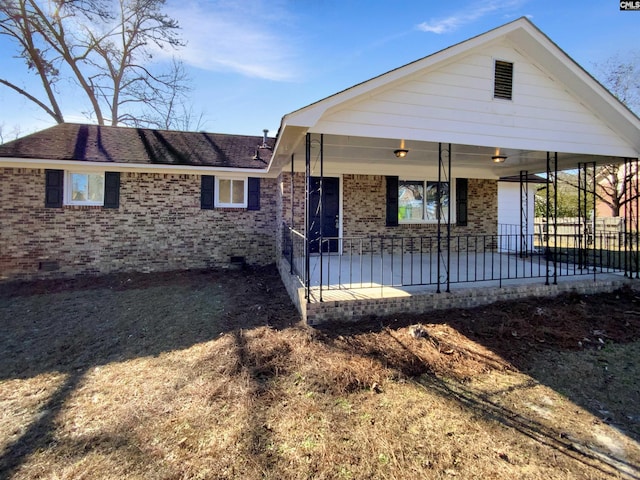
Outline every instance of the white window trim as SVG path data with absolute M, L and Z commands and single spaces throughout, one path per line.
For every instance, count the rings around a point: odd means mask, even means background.
M 451 225 L 455 225 L 456 221 L 456 205 L 455 178 L 448 181 L 444 180 L 440 183 L 449 183 L 449 207 L 451 214 Z M 399 224 L 412 225 L 438 225 L 438 219 L 430 220 L 426 219 L 420 220 L 406 220 L 398 219 Z M 437 182 L 437 179 L 425 178 L 405 178 L 401 177 L 399 180 L 410 181 L 422 181 L 426 185 L 427 182 Z M 447 218 L 442 218 L 440 223 L 446 225 L 447 223 Z
M 216 175 L 215 177 L 214 198 L 214 208 L 236 208 L 240 209 L 248 207 L 248 177 L 220 177 Z M 244 203 L 228 203 L 220 202 L 219 199 L 220 187 L 219 183 L 221 180 L 236 181 L 243 180 L 244 194 Z
M 77 206 L 104 206 L 104 183 L 105 171 L 87 171 L 69 170 L 65 170 L 64 187 L 64 205 Z M 99 202 L 88 200 L 72 200 L 72 182 L 71 177 L 73 174 L 90 175 L 102 175 L 103 179 L 103 198 L 101 202 Z

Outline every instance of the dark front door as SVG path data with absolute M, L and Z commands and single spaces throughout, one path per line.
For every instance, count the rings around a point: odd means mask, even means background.
M 322 246 L 322 252 L 338 252 L 339 220 L 339 178 L 327 177 L 323 177 L 323 193 L 321 199 L 320 190 L 321 181 L 320 177 L 310 177 L 310 209 L 309 213 L 310 231 L 310 253 L 318 253 L 320 250 L 320 244 L 321 230 L 323 239 Z

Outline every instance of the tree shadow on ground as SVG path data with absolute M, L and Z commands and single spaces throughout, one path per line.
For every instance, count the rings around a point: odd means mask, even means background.
M 594 422 L 612 426 L 633 441 L 640 442 L 640 391 L 637 383 L 640 330 L 640 299 L 634 290 L 626 289 L 610 294 L 584 296 L 570 293 L 553 299 L 528 299 L 518 302 L 502 302 L 472 309 L 457 309 L 430 312 L 424 315 L 397 315 L 373 318 L 357 324 L 325 324 L 319 328 L 325 341 L 333 347 L 371 357 L 413 379 L 428 389 L 457 400 L 460 404 L 486 418 L 492 419 L 568 456 L 605 473 L 622 474 L 635 479 L 640 478 L 640 466 L 613 452 L 575 439 L 565 432 L 493 400 L 514 390 L 525 390 L 539 384 L 547 386 L 592 414 Z M 469 381 L 479 374 L 490 370 L 522 372 L 531 380 L 485 396 L 472 388 Z
M 269 448 L 274 436 L 267 421 L 271 409 L 280 409 L 277 380 L 302 375 L 307 389 L 342 395 L 374 387 L 385 375 L 408 379 L 484 418 L 498 422 L 572 459 L 605 473 L 622 473 L 631 478 L 640 478 L 640 467 L 613 453 L 586 446 L 583 442 L 474 390 L 468 380 L 487 370 L 523 371 L 531 376 L 528 381 L 514 384 L 494 394 L 525 390 L 540 383 L 551 387 L 599 417 L 603 416 L 587 395 L 566 388 L 571 374 L 548 375 L 557 362 L 553 359 L 540 366 L 539 353 L 578 355 L 598 353 L 597 345 L 620 344 L 640 339 L 640 317 L 628 312 L 637 311 L 635 292 L 629 291 L 603 296 L 582 297 L 573 294 L 549 301 L 532 300 L 504 303 L 469 310 L 457 309 L 418 316 L 400 315 L 347 325 L 326 325 L 319 329 L 303 328 L 274 268 L 242 271 L 208 271 L 105 277 L 75 280 L 71 283 L 43 282 L 0 290 L 0 316 L 8 335 L 0 339 L 0 380 L 30 379 L 41 374 L 60 373 L 63 379 L 44 401 L 28 427 L 6 447 L 0 458 L 0 476 L 11 477 L 33 453 L 55 444 L 56 418 L 93 367 L 144 357 L 154 357 L 216 339 L 221 339 L 200 359 L 204 364 L 186 364 L 175 370 L 177 374 L 196 375 L 206 372 L 203 382 L 217 383 L 205 401 L 222 397 L 222 404 L 242 400 L 237 419 L 245 425 L 235 452 L 252 460 L 245 470 L 227 472 L 247 478 L 275 472 L 287 461 L 278 449 Z M 88 449 L 113 448 L 124 454 L 137 455 L 137 463 L 153 465 L 155 461 L 130 445 L 125 426 L 114 433 L 105 432 L 86 439 Z M 427 334 L 417 339 L 407 336 L 408 325 L 427 325 Z M 68 448 L 81 455 L 82 445 L 69 439 Z M 640 431 L 626 428 L 627 436 L 640 441 Z M 451 327 L 446 336 L 437 336 L 437 327 Z M 611 388 L 621 389 L 612 378 L 602 377 Z M 242 396 L 235 395 L 233 382 L 245 390 Z M 224 354 L 224 365 L 217 361 Z M 617 417 L 617 410 L 606 415 Z
M 53 373 L 64 375 L 64 380 L 50 395 L 30 425 L 4 449 L 0 458 L 0 477 L 9 478 L 30 454 L 52 443 L 55 417 L 91 368 L 142 357 L 153 357 L 215 339 L 228 332 L 263 326 L 281 330 L 299 322 L 299 317 L 281 284 L 277 270 L 273 267 L 263 268 L 225 271 L 207 270 L 146 274 L 122 274 L 71 279 L 0 284 L 0 323 L 3 327 L 3 334 L 0 338 L 0 381 L 30 379 L 39 375 Z

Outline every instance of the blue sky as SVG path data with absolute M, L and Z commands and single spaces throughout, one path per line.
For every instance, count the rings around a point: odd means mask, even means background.
M 640 12 L 619 11 L 619 0 L 462 0 L 451 2 L 428 0 L 405 1 L 303 0 L 167 0 L 167 12 L 180 21 L 183 37 L 189 44 L 177 53 L 187 65 L 193 80 L 191 99 L 196 111 L 204 113 L 202 129 L 213 132 L 258 135 L 267 127 L 274 136 L 283 115 L 351 86 L 523 16 L 528 16 L 538 27 L 575 60 L 589 71 L 615 54 L 624 55 L 639 49 Z M 17 126 L 23 135 L 54 124 L 45 113 L 0 84 L 0 122 L 6 135 Z M 20 60 L 15 59 L 15 47 L 0 35 L 0 75 L 26 87 L 37 85 Z M 86 121 L 72 85 L 63 86 L 65 115 L 67 121 Z

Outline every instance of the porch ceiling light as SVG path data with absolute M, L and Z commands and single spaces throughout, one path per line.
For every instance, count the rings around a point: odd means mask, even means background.
M 491 157 L 493 162 L 497 164 L 502 163 L 507 159 L 507 156 L 502 154 L 497 154 Z
M 408 154 L 409 150 L 405 149 L 398 149 L 394 151 L 395 156 L 398 158 L 404 158 Z

